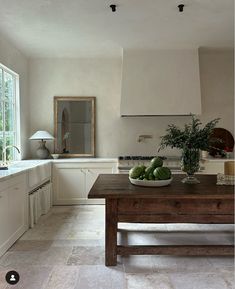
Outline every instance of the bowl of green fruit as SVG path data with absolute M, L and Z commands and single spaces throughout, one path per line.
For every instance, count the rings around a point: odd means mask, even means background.
M 158 157 L 154 157 L 150 162 L 149 166 L 147 167 L 141 165 L 133 167 L 129 172 L 129 179 L 132 184 L 140 186 L 157 187 L 165 186 L 169 185 L 172 181 L 173 180 L 172 176 L 171 171 L 168 167 L 164 167 L 162 158 Z

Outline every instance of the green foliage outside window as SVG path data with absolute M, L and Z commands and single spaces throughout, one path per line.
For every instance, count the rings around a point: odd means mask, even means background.
M 2 160 L 2 154 L 3 146 L 14 145 L 15 143 L 15 97 L 14 93 L 15 89 L 15 81 L 14 76 L 0 68 L 0 160 Z M 7 160 L 13 160 L 14 156 L 13 149 L 9 148 L 6 152 Z

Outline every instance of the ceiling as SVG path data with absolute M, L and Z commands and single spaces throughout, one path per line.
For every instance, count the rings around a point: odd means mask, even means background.
M 57 0 L 0 0 L 0 32 L 4 35 L 17 47 L 29 57 L 70 57 L 105 56 L 110 57 L 121 54 L 122 48 L 183 48 L 206 47 L 233 47 L 233 16 L 234 12 L 233 0 L 187 0 L 183 1 L 171 0 Z M 181 3 L 185 3 L 184 13 L 179 13 L 177 5 Z M 117 12 L 113 13 L 109 7 L 112 3 L 117 4 Z

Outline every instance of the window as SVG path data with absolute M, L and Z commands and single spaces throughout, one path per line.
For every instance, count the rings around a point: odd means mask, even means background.
M 0 158 L 2 161 L 2 152 L 3 148 L 9 145 L 14 145 L 19 147 L 19 135 L 20 131 L 19 120 L 19 76 L 15 73 L 4 66 L 0 64 Z M 13 148 L 8 148 L 6 152 L 7 160 L 14 160 L 18 158 L 17 153 Z

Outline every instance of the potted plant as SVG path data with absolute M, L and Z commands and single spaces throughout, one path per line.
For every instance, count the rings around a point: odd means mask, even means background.
M 219 119 L 217 118 L 209 122 L 203 127 L 201 126 L 202 124 L 199 119 L 192 115 L 191 116 L 192 119 L 190 124 L 185 124 L 183 130 L 173 124 L 168 125 L 167 132 L 161 139 L 159 150 L 163 149 L 166 147 L 177 148 L 182 150 L 182 158 L 181 169 L 187 173 L 187 177 L 182 180 L 183 183 L 189 183 L 191 184 L 200 183 L 194 175 L 199 169 L 200 154 L 200 150 L 209 151 L 210 147 L 210 137 Z

